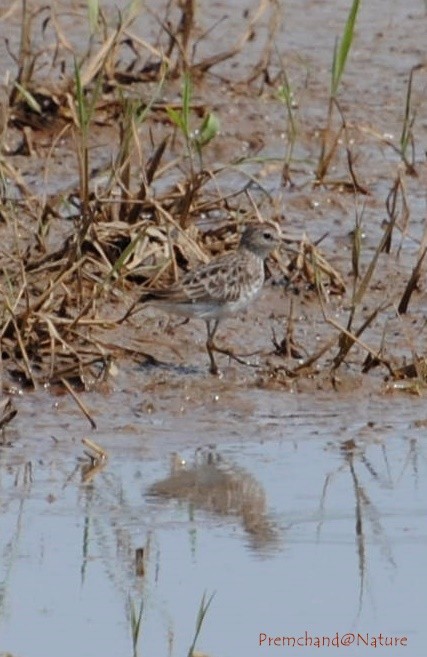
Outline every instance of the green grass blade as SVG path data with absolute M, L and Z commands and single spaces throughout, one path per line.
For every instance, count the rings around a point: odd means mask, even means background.
M 184 121 L 182 113 L 170 107 L 167 107 L 166 110 L 168 116 L 171 122 L 185 134 L 185 130 L 186 130 Z
M 336 95 L 342 75 L 344 71 L 348 55 L 353 41 L 355 26 L 360 5 L 360 0 L 353 0 L 353 2 L 347 19 L 343 34 L 341 39 L 334 50 L 334 54 L 332 70 L 331 93 L 332 97 Z
M 334 47 L 332 65 L 331 89 L 331 96 L 335 95 L 339 83 L 337 83 L 335 89 L 335 81 L 339 75 L 338 68 L 338 50 L 339 40 L 337 36 L 335 40 Z
M 215 593 L 212 594 L 206 602 L 206 591 L 202 597 L 197 616 L 195 633 L 190 649 L 189 649 L 187 657 L 194 657 L 194 652 L 197 640 L 199 635 L 205 618 L 208 610 L 213 599 L 215 595 Z
M 24 88 L 19 82 L 15 81 L 15 85 L 18 90 L 25 100 L 30 108 L 34 111 L 41 115 L 42 111 L 41 106 L 31 93 Z
M 220 127 L 220 123 L 218 117 L 213 113 L 209 113 L 205 116 L 201 125 L 195 138 L 196 143 L 201 147 L 205 145 L 211 141 L 215 137 L 219 131 Z
M 168 70 L 167 65 L 163 63 L 161 71 L 160 79 L 156 88 L 154 92 L 142 111 L 138 115 L 137 120 L 138 124 L 142 124 L 150 112 L 154 104 L 158 99 L 162 91 Z
M 84 91 L 82 85 L 80 71 L 76 58 L 74 58 L 74 68 L 76 91 L 76 97 L 78 118 L 79 122 L 79 126 L 81 130 L 85 130 L 88 124 L 88 117 L 86 104 L 84 95 Z
M 297 128 L 294 116 L 294 95 L 290 84 L 284 70 L 283 72 L 284 80 L 283 84 L 279 88 L 277 93 L 278 99 L 282 102 L 286 109 L 289 125 L 288 134 L 292 143 L 297 134 Z
M 145 233 L 140 233 L 131 241 L 123 251 L 112 267 L 104 282 L 103 281 L 103 286 L 114 277 L 119 274 L 124 264 L 129 257 L 134 251 L 138 243 L 143 237 Z
M 191 80 L 189 74 L 185 73 L 184 77 L 183 86 L 183 108 L 182 113 L 185 137 L 188 139 L 190 138 L 190 106 L 191 102 L 192 90 Z
M 88 13 L 90 30 L 91 34 L 94 34 L 97 28 L 98 23 L 99 11 L 99 0 L 87 0 L 88 8 Z
M 138 610 L 135 606 L 135 604 L 131 597 L 129 597 L 130 615 L 131 631 L 133 647 L 133 653 L 134 657 L 137 657 L 138 652 L 137 648 L 141 629 L 141 623 L 143 618 L 144 604 L 142 598 Z

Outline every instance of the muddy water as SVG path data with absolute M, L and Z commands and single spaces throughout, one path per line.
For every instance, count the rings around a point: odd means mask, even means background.
M 316 637 L 348 632 L 407 637 L 410 649 L 398 648 L 392 654 L 422 654 L 427 580 L 424 569 L 426 476 L 425 444 L 425 402 L 422 398 L 369 394 L 364 390 L 343 394 L 248 390 L 243 386 L 208 380 L 202 372 L 181 377 L 187 389 L 177 390 L 178 380 L 158 388 L 153 396 L 139 391 L 147 380 L 146 372 L 129 370 L 126 379 L 120 377 L 108 399 L 94 393 L 85 399 L 98 422 L 98 432 L 88 432 L 80 413 L 68 398 L 53 398 L 42 392 L 16 401 L 20 413 L 6 437 L 10 444 L 1 448 L 1 524 L 2 550 L 1 643 L 15 655 L 131 655 L 129 599 L 144 606 L 140 644 L 141 654 L 186 654 L 193 634 L 196 614 L 204 591 L 215 594 L 199 644 L 210 655 L 258 654 L 259 633 L 299 637 L 306 631 Z M 88 479 L 77 459 L 83 455 L 81 437 L 96 439 L 108 453 L 107 465 Z M 135 551 L 145 548 L 144 575 L 136 574 Z M 200 387 L 204 403 L 195 394 Z
M 427 414 L 423 389 L 419 396 L 390 389 L 379 371 L 362 378 L 357 364 L 341 371 L 336 391 L 328 378 L 270 383 L 260 372 L 221 359 L 222 380 L 207 376 L 202 327 L 195 324 L 164 331 L 164 318 L 147 317 L 157 340 L 140 344 L 166 364 L 156 367 L 120 362 L 107 390 L 81 395 L 98 428 L 93 432 L 72 399 L 45 391 L 15 396 L 18 414 L 5 433 L 0 450 L 0 650 L 18 657 L 132 655 L 130 605 L 143 605 L 139 655 L 186 655 L 194 634 L 196 617 L 203 593 L 214 594 L 197 646 L 207 655 L 256 657 L 260 653 L 312 654 L 313 649 L 259 646 L 259 635 L 333 638 L 348 632 L 362 635 L 352 654 L 376 654 L 380 634 L 408 644 L 383 650 L 392 656 L 425 654 L 427 586 L 425 564 L 427 479 L 425 445 Z M 280 106 L 269 96 L 237 95 L 211 77 L 199 94 L 211 95 L 224 127 L 214 155 L 220 160 L 248 150 L 255 136 L 262 154 L 275 159 L 259 169 L 247 164 L 247 173 L 258 173 L 289 227 L 315 239 L 329 232 L 324 247 L 334 265 L 346 276 L 351 269 L 349 233 L 354 226 L 355 202 L 350 194 L 307 186 L 319 149 L 319 130 L 325 121 L 329 70 L 334 35 L 340 33 L 347 11 L 346 3 L 305 2 L 285 3 L 285 22 L 277 39 L 299 101 L 296 188 L 283 190 L 280 180 L 285 124 Z M 357 171 L 367 185 L 363 262 L 369 261 L 381 235 L 385 200 L 398 165 L 398 156 L 369 133 L 400 135 L 408 71 L 425 57 L 425 2 L 365 2 L 341 96 L 347 119 L 356 123 Z M 376 288 L 371 291 L 374 307 L 384 292 L 384 279 L 400 292 L 415 259 L 425 222 L 424 152 L 426 147 L 424 83 L 421 77 L 414 89 L 419 119 L 414 126 L 419 178 L 405 178 L 411 221 L 399 255 L 381 259 Z M 221 337 L 242 351 L 271 348 L 271 326 L 283 330 L 290 300 L 283 289 L 269 288 L 259 306 L 221 328 Z M 393 314 L 374 325 L 366 340 L 378 347 L 385 326 L 394 323 L 390 347 L 400 357 L 424 353 L 424 280 L 409 318 L 397 321 Z M 315 303 L 296 298 L 296 338 L 308 352 L 329 335 Z M 227 10 L 229 31 L 224 36 L 224 48 L 241 27 L 242 6 L 216 3 L 200 19 L 205 29 Z M 258 61 L 266 22 L 250 48 L 239 57 L 237 68 L 223 63 L 218 70 L 238 80 Z M 81 441 L 86 436 L 97 442 L 109 455 L 105 465 L 90 473 Z M 223 194 L 242 184 L 242 172 L 219 179 Z M 48 184 L 61 192 L 76 174 L 71 164 L 68 178 L 55 181 L 50 168 Z M 345 302 L 331 300 L 331 312 L 345 324 Z M 29 185 L 35 180 L 40 164 L 36 158 L 27 165 Z M 339 179 L 345 168 L 342 154 L 331 173 Z M 136 551 L 144 549 L 143 571 L 136 568 Z M 216 49 L 209 40 L 201 45 L 207 55 Z M 321 654 L 334 654 L 334 647 L 324 647 Z M 145 36 L 146 24 L 135 27 Z M 130 332 L 116 339 L 130 339 Z

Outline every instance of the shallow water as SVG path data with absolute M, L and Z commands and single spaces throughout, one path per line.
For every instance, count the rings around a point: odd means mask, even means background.
M 0 627 L 1 645 L 15 655 L 104 655 L 131 654 L 129 600 L 144 602 L 140 654 L 168 654 L 186 654 L 194 631 L 195 619 L 203 592 L 215 593 L 198 646 L 211 655 L 257 654 L 259 633 L 277 636 L 331 636 L 348 632 L 406 636 L 410 647 L 397 649 L 392 654 L 422 654 L 427 577 L 422 567 L 427 539 L 425 527 L 426 459 L 424 444 L 425 407 L 423 399 L 397 396 L 313 395 L 258 391 L 250 396 L 251 415 L 229 407 L 188 413 L 181 417 L 163 410 L 138 420 L 132 410 L 116 409 L 104 417 L 94 438 L 109 452 L 108 464 L 85 483 L 75 459 L 82 454 L 80 418 L 67 399 L 61 405 L 62 428 L 45 392 L 21 403 L 12 446 L 1 448 L 1 608 Z M 135 575 L 135 549 L 145 547 L 145 576 Z M 179 447 L 180 455 L 173 476 L 170 471 L 170 455 Z M 36 423 L 27 407 L 37 405 Z M 418 428 L 415 418 L 424 420 Z
M 259 381 L 257 372 L 220 358 L 225 377 L 218 379 L 207 376 L 203 327 L 193 324 L 163 332 L 164 321 L 154 314 L 146 332 L 130 327 L 117 335 L 117 341 L 140 337 L 142 347 L 167 364 L 159 368 L 120 362 L 107 390 L 80 395 L 98 426 L 93 432 L 71 398 L 42 391 L 14 396 L 18 414 L 6 431 L 0 451 L 0 649 L 18 657 L 112 657 L 133 655 L 129 605 L 144 606 L 137 654 L 147 656 L 186 655 L 194 633 L 201 596 L 215 593 L 196 646 L 211 657 L 255 657 L 260 654 L 313 654 L 314 647 L 259 646 L 260 633 L 274 637 L 330 637 L 361 633 L 351 654 L 374 654 L 379 635 L 407 639 L 407 644 L 383 650 L 394 657 L 424 654 L 426 641 L 427 576 L 425 567 L 427 482 L 425 436 L 427 421 L 424 389 L 417 395 L 390 390 L 377 371 L 360 376 L 360 350 L 348 369 L 341 367 L 337 392 L 327 379 L 292 380 L 275 385 Z M 332 48 L 346 18 L 344 3 L 284 2 L 285 22 L 278 43 L 299 104 L 295 187 L 283 189 L 281 174 L 286 124 L 283 111 L 269 87 L 260 97 L 244 88 L 241 96 L 211 75 L 201 90 L 221 117 L 221 133 L 212 147 L 219 162 L 249 151 L 250 140 L 259 140 L 265 165 L 246 164 L 246 173 L 257 174 L 289 231 L 316 239 L 328 233 L 322 250 L 351 285 L 350 231 L 354 228 L 355 199 L 337 188 L 317 188 L 308 183 L 319 152 L 319 133 L 325 122 Z M 425 2 L 372 1 L 362 5 L 356 37 L 339 97 L 352 126 L 357 173 L 370 192 L 365 199 L 362 264 L 370 262 L 384 228 L 385 202 L 398 167 L 398 155 L 380 142 L 379 135 L 391 133 L 398 144 L 409 69 L 425 59 Z M 414 101 L 418 114 L 414 129 L 419 178 L 404 177 L 410 216 L 409 228 L 397 236 L 391 256 L 382 256 L 366 302 L 369 311 L 387 296 L 399 298 L 415 260 L 425 228 L 425 77 L 414 81 Z M 221 337 L 240 351 L 270 348 L 272 324 L 282 336 L 288 315 L 289 295 L 284 289 L 270 289 L 246 317 L 232 319 L 220 329 Z M 425 293 L 415 295 L 409 317 L 396 319 L 392 309 L 363 336 L 377 349 L 385 332 L 392 355 L 410 358 L 424 353 Z M 78 180 L 75 156 L 66 142 L 54 163 L 62 163 L 61 176 L 53 165 L 40 183 L 40 157 L 22 158 L 26 183 L 38 191 L 63 193 Z M 310 354 L 331 335 L 315 302 L 301 295 L 295 298 L 296 339 Z M 241 33 L 243 3 L 211 4 L 199 21 L 204 28 L 227 12 L 224 49 Z M 260 58 L 265 21 L 234 67 L 227 61 L 214 71 L 240 81 Z M 93 439 L 109 454 L 106 464 L 89 473 L 81 439 Z M 247 177 L 229 169 L 218 181 L 223 194 L 242 187 Z M 347 300 L 329 300 L 328 313 L 345 324 Z M 101 137 L 102 148 L 91 154 L 91 164 L 102 166 L 113 157 Z M 77 33 L 75 16 L 59 14 L 76 44 L 87 38 Z M 347 170 L 342 152 L 330 173 L 338 178 Z M 144 574 L 135 570 L 135 552 L 144 548 Z M 200 56 L 215 52 L 217 39 L 200 44 Z M 150 23 L 136 23 L 134 30 L 147 38 Z M 336 647 L 328 646 L 318 652 L 333 654 Z M 400 256 L 395 253 L 398 240 L 403 239 Z

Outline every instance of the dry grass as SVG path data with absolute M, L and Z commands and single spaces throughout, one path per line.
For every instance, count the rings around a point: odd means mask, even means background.
M 198 60 L 196 54 L 200 36 L 196 36 L 194 2 L 183 3 L 177 23 L 168 16 L 153 18 L 161 26 L 159 42 L 149 46 L 131 33 L 136 14 L 131 10 L 111 29 L 102 14 L 91 14 L 90 26 L 97 39 L 83 56 L 75 51 L 61 29 L 59 17 L 46 9 L 38 11 L 23 3 L 20 50 L 16 57 L 18 72 L 10 93 L 4 139 L 7 144 L 7 126 L 18 130 L 23 138 L 15 152 L 34 154 L 34 135 L 38 131 L 51 134 L 53 144 L 45 159 L 45 180 L 54 175 L 50 157 L 59 140 L 71 140 L 78 166 L 78 183 L 70 189 L 67 197 L 33 197 L 18 171 L 6 156 L 1 163 L 3 180 L 10 180 L 3 193 L 3 217 L 9 242 L 3 251 L 2 266 L 3 281 L 0 337 L 4 367 L 11 376 L 34 388 L 46 382 L 63 384 L 74 395 L 72 385 L 88 389 L 108 377 L 111 360 L 121 349 L 110 347 L 105 332 L 114 327 L 113 313 L 103 311 L 117 306 L 135 286 L 152 286 L 179 276 L 179 272 L 236 243 L 238 226 L 254 217 L 244 186 L 229 198 L 221 196 L 216 179 L 227 168 L 205 169 L 201 156 L 219 127 L 208 108 L 192 100 L 190 76 L 205 74 L 215 64 L 239 53 L 247 43 L 258 20 L 270 8 L 275 17 L 279 7 L 262 0 L 234 48 L 207 60 Z M 48 90 L 37 74 L 37 60 L 45 51 L 34 48 L 33 31 L 40 22 L 54 30 L 57 45 L 51 65 L 71 72 Z M 92 134 L 95 129 L 115 130 L 116 156 L 100 185 L 94 185 L 91 161 Z M 160 100 L 167 84 L 185 70 L 182 105 Z M 160 120 L 165 125 L 160 138 L 142 151 L 139 130 L 143 124 L 150 134 Z M 208 233 L 197 228 L 199 216 L 219 212 L 221 219 Z M 309 263 L 310 244 L 306 240 L 300 246 L 297 267 L 302 273 L 305 259 Z M 165 185 L 166 192 L 153 194 L 152 184 L 173 176 L 177 182 Z M 137 99 L 131 87 L 147 85 L 146 102 Z M 70 228 L 65 235 L 55 229 L 58 222 L 64 219 L 64 207 Z M 130 49 L 134 56 L 122 70 L 123 49 Z M 267 66 L 269 53 L 264 49 L 260 68 Z M 186 143 L 186 150 L 177 157 L 177 142 Z M 18 200 L 9 199 L 11 187 L 18 189 Z M 166 50 L 159 45 L 166 35 L 169 45 Z M 149 59 L 141 68 L 142 55 L 148 51 Z M 270 30 L 278 23 L 270 19 Z
M 113 359 L 127 352 L 124 346 L 110 342 L 109 333 L 124 310 L 139 294 L 139 286 L 154 287 L 177 278 L 181 272 L 236 244 L 240 225 L 257 218 L 248 188 L 260 182 L 248 173 L 248 181 L 228 196 L 221 193 L 220 178 L 233 170 L 237 160 L 214 166 L 205 165 L 205 155 L 221 126 L 208 103 L 192 96 L 192 84 L 199 84 L 215 65 L 237 56 L 247 46 L 261 17 L 267 18 L 268 38 L 251 80 L 268 81 L 275 34 L 279 20 L 279 3 L 261 0 L 255 12 L 248 17 L 238 41 L 231 49 L 207 58 L 198 58 L 199 43 L 211 35 L 199 33 L 195 2 L 187 0 L 175 14 L 166 2 L 166 15 L 148 14 L 158 28 L 158 39 L 149 44 L 134 32 L 136 3 L 112 25 L 102 11 L 91 13 L 87 49 L 81 54 L 65 35 L 60 16 L 51 8 L 32 9 L 28 3 L 22 2 L 20 50 L 12 54 L 17 71 L 2 109 L 0 173 L 2 247 L 1 251 L 0 336 L 3 371 L 23 385 L 59 384 L 66 387 L 92 423 L 76 393 L 100 385 L 108 377 Z M 367 271 L 362 276 L 355 237 L 351 267 L 355 284 L 347 327 L 330 320 L 323 304 L 330 294 L 345 295 L 345 281 L 308 237 L 289 239 L 287 259 L 271 261 L 268 268 L 287 276 L 295 286 L 302 281 L 314 298 L 318 295 L 324 317 L 334 330 L 327 346 L 286 371 L 294 376 L 307 370 L 334 347 L 339 347 L 329 364 L 335 369 L 345 362 L 353 344 L 361 345 L 375 361 L 390 367 L 374 348 L 361 342 L 361 335 L 386 306 L 374 308 L 356 330 L 352 324 L 368 288 L 380 252 L 389 252 L 398 201 L 406 202 L 403 180 L 397 176 L 387 201 L 389 227 Z M 339 78 L 330 102 L 342 118 L 334 143 L 322 154 L 322 174 L 311 182 L 338 185 L 354 193 L 367 194 L 367 188 L 357 179 L 346 120 L 336 98 Z M 60 144 L 74 154 L 78 176 L 61 195 L 32 192 L 13 156 L 41 156 L 43 182 L 56 176 L 53 153 Z M 285 182 L 290 182 L 293 149 L 298 136 L 291 101 L 291 87 L 280 62 L 278 79 L 289 123 Z M 325 176 L 343 135 L 348 169 L 347 181 L 326 181 Z M 406 152 L 413 139 L 414 115 L 409 85 L 400 155 L 407 165 Z M 405 312 L 421 274 L 425 248 L 415 265 L 399 305 L 399 313 Z M 103 171 L 97 171 L 91 153 L 105 139 L 116 156 Z M 300 354 L 289 331 L 282 343 L 275 338 L 276 353 L 295 358 Z M 41 58 L 50 58 L 49 77 L 44 77 L 38 63 Z M 272 203 L 266 208 L 270 219 L 282 220 Z M 399 228 L 404 234 L 408 218 L 403 207 Z M 208 219 L 209 229 L 200 229 L 200 216 Z M 178 83 L 182 100 L 175 100 Z M 46 42 L 54 36 L 54 50 Z M 20 9 L 16 3 L 11 9 L 12 15 Z

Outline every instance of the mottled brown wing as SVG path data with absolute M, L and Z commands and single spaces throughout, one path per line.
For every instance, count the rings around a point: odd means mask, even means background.
M 187 303 L 226 302 L 238 301 L 241 296 L 242 290 L 248 289 L 255 280 L 262 283 L 264 270 L 262 261 L 252 254 L 246 253 L 242 259 L 242 253 L 234 252 L 217 257 L 210 262 L 186 273 L 178 283 L 165 289 L 154 290 L 145 297 L 143 301 L 164 301 L 183 304 Z
M 244 282 L 247 275 L 247 263 L 235 253 L 230 253 L 215 259 L 206 265 L 198 268 L 186 274 L 180 283 L 179 286 L 189 300 L 200 302 L 233 302 L 239 299 Z

